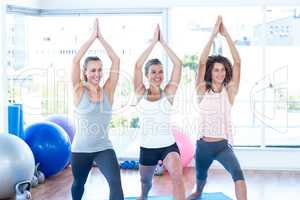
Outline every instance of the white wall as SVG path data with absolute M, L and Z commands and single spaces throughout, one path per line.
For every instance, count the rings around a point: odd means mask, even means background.
M 0 134 L 6 131 L 7 131 L 7 103 L 6 105 L 7 99 L 7 93 L 5 88 L 7 88 L 6 85 L 7 84 L 5 78 L 6 77 L 5 72 L 5 56 L 4 56 L 6 51 L 5 50 L 5 24 L 5 6 L 3 2 L 1 2 L 0 5 L 0 53 Z
M 43 9 L 75 9 L 106 8 L 167 8 L 177 6 L 217 6 L 215 5 L 222 6 L 250 6 L 261 5 L 264 3 L 267 5 L 286 5 L 284 6 L 293 5 L 300 5 L 300 0 L 287 0 L 289 1 L 283 0 L 229 0 L 225 1 L 221 0 L 128 0 L 130 1 L 122 0 L 109 0 L 111 1 L 103 0 L 40 0 L 40 7 Z
M 19 6 L 31 8 L 39 8 L 39 3 L 40 5 L 41 0 L 5 0 L 3 1 L 7 4 Z M 51 2 L 50 0 L 49 2 Z
M 242 168 L 249 170 L 279 170 L 296 171 L 300 171 L 300 149 L 276 148 L 265 148 L 235 147 L 234 150 Z M 111 139 L 118 157 L 123 160 L 138 159 L 139 153 L 139 129 L 123 129 L 111 128 L 110 131 L 110 139 Z M 212 164 L 212 169 L 219 169 L 223 168 L 217 161 Z M 195 162 L 193 159 L 189 166 L 195 166 Z
M 235 152 L 240 164 L 243 169 L 256 170 L 279 170 L 296 171 L 300 171 L 300 149 L 280 149 L 272 148 L 268 149 L 250 148 L 235 148 Z M 218 169 L 223 168 L 218 162 L 213 162 L 212 168 Z M 191 166 L 194 166 L 194 160 L 191 164 Z

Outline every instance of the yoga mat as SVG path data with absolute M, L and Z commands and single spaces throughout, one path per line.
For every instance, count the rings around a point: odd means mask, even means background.
M 232 199 L 220 192 L 215 192 L 217 193 L 203 193 L 201 198 L 197 199 L 200 200 L 232 200 Z M 171 196 L 150 196 L 149 195 L 148 200 L 173 200 L 173 197 Z M 138 197 L 128 197 L 126 198 L 124 199 L 126 200 L 134 200 Z
M 23 115 L 22 104 L 10 104 L 8 107 L 8 127 L 9 133 L 17 136 L 23 139 L 24 138 Z

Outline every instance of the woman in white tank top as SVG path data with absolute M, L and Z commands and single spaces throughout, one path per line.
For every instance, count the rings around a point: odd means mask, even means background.
M 239 54 L 232 40 L 225 27 L 221 16 L 219 16 L 215 25 L 211 36 L 200 57 L 199 65 L 196 83 L 196 87 L 199 103 L 200 110 L 198 123 L 200 136 L 197 142 L 195 159 L 196 161 L 196 177 L 197 187 L 196 191 L 189 196 L 188 200 L 196 199 L 200 198 L 202 192 L 206 182 L 208 169 L 214 160 L 219 161 L 229 173 L 230 173 L 235 184 L 236 196 L 237 200 L 247 200 L 247 195 L 246 186 L 242 170 L 231 146 L 232 142 L 231 106 L 233 105 L 236 94 L 237 94 L 240 80 L 240 67 L 241 63 Z M 209 56 L 211 47 L 217 34 L 221 34 L 226 40 L 233 58 L 233 66 L 227 58 L 220 55 L 214 56 Z
M 134 83 L 135 92 L 139 100 L 137 107 L 139 111 L 140 127 L 141 132 L 140 163 L 141 187 L 141 195 L 138 199 L 147 199 L 149 190 L 151 189 L 154 171 L 159 160 L 162 160 L 165 167 L 168 171 L 171 177 L 173 186 L 173 193 L 174 199 L 179 200 L 185 199 L 185 192 L 182 174 L 182 167 L 180 159 L 180 153 L 170 128 L 170 120 L 173 98 L 176 92 L 181 76 L 182 64 L 180 60 L 168 46 L 162 37 L 159 26 L 157 27 L 150 45 L 142 54 L 137 61 L 135 66 Z M 164 89 L 161 89 L 161 85 L 164 77 L 164 71 L 161 62 L 157 59 L 152 59 L 147 62 L 145 66 L 145 75 L 149 83 L 149 88 L 146 88 L 143 82 L 143 77 L 142 68 L 146 60 L 154 47 L 159 41 L 174 65 L 170 80 Z

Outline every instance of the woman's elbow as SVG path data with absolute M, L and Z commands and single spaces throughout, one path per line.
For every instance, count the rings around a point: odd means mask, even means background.
M 120 58 L 119 57 L 115 57 L 112 61 L 115 65 L 120 65 Z
M 235 66 L 241 66 L 241 59 L 239 58 L 235 59 L 234 62 Z

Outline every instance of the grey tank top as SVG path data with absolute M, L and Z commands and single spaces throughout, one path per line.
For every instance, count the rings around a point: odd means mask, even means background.
M 92 102 L 89 97 L 88 93 L 87 88 L 84 87 L 83 92 L 79 104 L 75 107 L 74 112 L 74 118 L 76 130 L 72 145 L 72 152 L 88 153 L 101 151 L 113 148 L 112 144 L 108 136 L 108 126 L 111 120 L 112 112 L 111 106 L 109 102 L 108 97 L 105 91 L 103 89 L 103 100 L 98 102 Z

